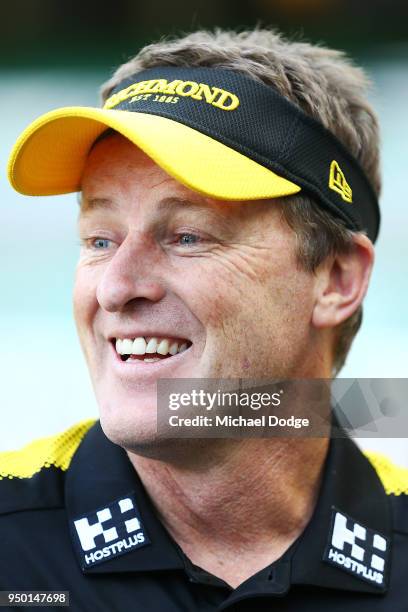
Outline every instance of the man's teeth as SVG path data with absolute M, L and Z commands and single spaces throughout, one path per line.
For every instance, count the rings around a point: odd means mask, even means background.
M 183 341 L 174 341 L 173 339 L 152 337 L 147 338 L 143 337 L 138 337 L 134 339 L 116 339 L 116 350 L 119 355 L 136 355 L 141 356 L 147 354 L 174 355 L 187 349 L 187 342 Z M 160 357 L 146 357 L 143 361 L 148 362 L 160 361 Z
M 158 345 L 156 353 L 163 355 L 167 355 L 169 351 L 169 341 L 166 339 L 162 339 Z
M 149 340 L 146 347 L 146 353 L 156 353 L 157 345 L 158 347 L 158 342 L 157 338 L 153 337 L 149 339 Z
M 120 347 L 120 352 L 118 349 L 118 344 L 117 347 L 116 346 L 117 350 L 120 354 L 132 354 L 133 352 L 133 341 L 130 339 L 122 339 Z M 120 343 L 120 340 L 116 341 Z
M 144 338 L 142 337 L 137 337 L 133 342 L 133 347 L 131 351 L 131 354 L 140 355 L 144 355 L 146 351 L 146 342 Z
M 173 342 L 169 347 L 168 352 L 172 355 L 176 354 L 178 352 L 178 348 L 179 346 L 177 342 Z

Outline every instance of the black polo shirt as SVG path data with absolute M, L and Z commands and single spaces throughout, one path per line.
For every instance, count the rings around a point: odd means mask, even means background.
M 123 449 L 107 440 L 97 420 L 78 424 L 62 434 L 41 440 L 13 453 L 0 453 L 0 590 L 61 590 L 70 592 L 70 609 L 83 612 L 184 612 L 225 610 L 248 611 L 311 611 L 408 612 L 408 470 L 396 468 L 385 459 L 371 454 L 369 460 L 350 439 L 332 439 L 316 508 L 307 528 L 281 558 L 233 589 L 220 579 L 192 564 L 160 522 L 142 484 Z

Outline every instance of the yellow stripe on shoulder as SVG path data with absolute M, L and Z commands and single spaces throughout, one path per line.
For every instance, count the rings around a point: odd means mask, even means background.
M 382 483 L 387 494 L 401 495 L 402 494 L 408 495 L 408 469 L 397 466 L 385 455 L 372 451 L 364 451 L 364 454 L 368 459 L 375 469 Z
M 95 423 L 95 419 L 88 419 L 78 423 L 61 433 L 51 436 L 35 440 L 19 450 L 0 452 L 0 480 L 4 478 L 29 478 L 38 472 L 43 468 L 54 466 L 63 470 L 67 470 L 74 454 L 83 438 L 92 425 Z

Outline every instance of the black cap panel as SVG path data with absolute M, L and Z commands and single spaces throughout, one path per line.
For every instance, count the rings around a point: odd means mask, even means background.
M 342 219 L 351 230 L 366 231 L 372 242 L 377 238 L 380 219 L 379 208 L 376 195 L 359 163 L 336 137 L 320 123 L 305 113 L 273 88 L 250 77 L 232 70 L 213 68 L 194 68 L 163 66 L 143 71 L 124 80 L 115 88 L 105 104 L 106 108 L 159 115 L 182 123 L 219 141 L 298 185 L 328 211 Z

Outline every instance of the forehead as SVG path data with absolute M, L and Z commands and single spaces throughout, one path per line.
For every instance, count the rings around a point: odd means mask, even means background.
M 102 183 L 104 186 L 115 179 L 122 180 L 127 177 L 130 178 L 137 170 L 141 176 L 141 171 L 147 174 L 159 174 L 163 176 L 168 176 L 159 166 L 138 147 L 136 146 L 126 138 L 116 132 L 109 130 L 96 140 L 92 146 L 87 156 L 85 163 L 81 182 L 82 190 L 95 187 Z
M 108 132 L 95 142 L 88 155 L 85 165 L 81 183 L 82 190 L 80 201 L 82 213 L 87 213 L 93 210 L 108 209 L 117 210 L 121 208 L 120 204 L 130 199 L 139 199 L 142 195 L 145 200 L 147 195 L 150 200 L 156 193 L 161 195 L 160 201 L 163 200 L 163 195 L 167 193 L 168 205 L 172 204 L 170 195 L 179 196 L 180 200 L 184 199 L 197 204 L 205 204 L 205 198 L 190 190 L 170 176 L 139 148 L 122 136 L 114 132 Z
M 111 211 L 120 215 L 125 207 L 140 211 L 144 209 L 161 216 L 175 212 L 200 214 L 223 224 L 232 224 L 235 228 L 247 223 L 264 223 L 267 216 L 268 223 L 280 210 L 280 200 L 234 201 L 215 200 L 190 189 L 170 176 L 139 148 L 118 133 L 109 131 L 96 141 L 88 154 L 81 183 L 82 189 L 80 196 L 80 216 L 87 216 L 97 211 Z

